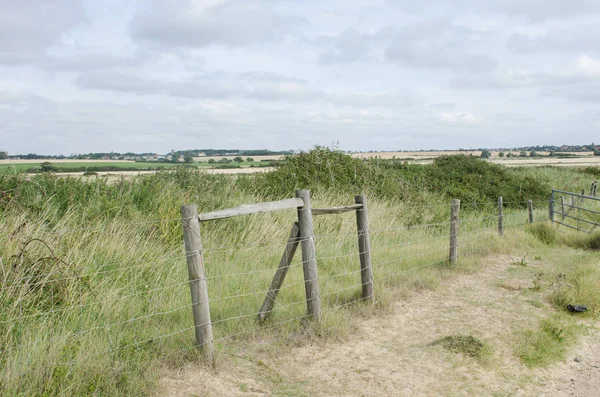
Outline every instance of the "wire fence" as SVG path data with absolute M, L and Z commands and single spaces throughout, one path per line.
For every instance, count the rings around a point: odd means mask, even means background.
M 0 318 L 0 363 L 4 368 L 22 372 L 35 369 L 40 362 L 49 361 L 58 366 L 88 365 L 96 360 L 126 361 L 125 356 L 141 359 L 160 356 L 177 356 L 197 349 L 193 336 L 196 328 L 191 315 L 194 306 L 209 303 L 214 345 L 224 353 L 245 350 L 248 341 L 265 343 L 299 334 L 306 323 L 307 298 L 304 290 L 308 280 L 318 282 L 323 317 L 331 316 L 361 302 L 361 290 L 365 284 L 361 277 L 361 254 L 371 254 L 376 300 L 378 290 L 396 285 L 409 275 L 448 266 L 448 254 L 450 249 L 449 222 L 387 225 L 384 217 L 378 217 L 370 224 L 370 247 L 368 251 L 357 250 L 357 231 L 346 227 L 331 233 L 316 226 L 313 236 L 303 239 L 225 244 L 214 244 L 203 248 L 209 301 L 191 302 L 185 252 L 121 260 L 117 258 L 99 262 L 91 259 L 80 273 L 67 264 L 62 271 L 53 252 L 37 263 L 24 252 L 12 259 L 11 268 L 4 262 L 0 276 L 0 302 L 3 306 Z M 527 210 L 507 210 L 501 215 L 492 209 L 488 212 L 467 216 L 461 219 L 458 248 L 461 259 L 487 254 L 498 237 L 498 223 L 501 218 L 505 232 L 528 224 Z M 299 255 L 288 264 L 286 281 L 280 288 L 273 311 L 266 322 L 257 322 L 259 309 L 270 289 L 270 283 L 282 253 L 288 244 L 301 244 L 309 240 L 314 241 L 317 253 L 318 277 L 306 280 L 303 270 L 306 264 Z M 58 238 L 77 233 L 110 229 L 115 225 L 55 231 Z M 533 212 L 536 221 L 548 220 L 547 202 L 534 203 Z M 2 237 L 3 239 L 35 239 L 36 233 Z M 136 223 L 142 225 L 175 221 L 169 219 Z M 47 260 L 54 266 L 42 266 Z

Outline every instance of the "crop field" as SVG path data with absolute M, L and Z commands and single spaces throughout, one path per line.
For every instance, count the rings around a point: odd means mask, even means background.
M 307 321 L 302 261 L 299 252 L 291 265 L 271 320 L 262 326 L 255 319 L 297 216 L 295 211 L 267 213 L 203 223 L 201 231 L 218 369 L 226 372 L 230 357 L 241 357 L 268 372 L 269 358 L 288 354 L 291 347 L 308 347 L 317 343 L 342 342 L 358 331 L 361 319 L 384 317 L 411 292 L 433 290 L 454 274 L 475 272 L 489 254 L 515 255 L 514 250 L 527 250 L 534 232 L 542 236 L 553 233 L 541 228 L 526 235 L 527 201 L 532 200 L 534 218 L 543 225 L 548 217 L 548 198 L 552 188 L 581 191 L 600 175 L 595 167 L 562 169 L 553 167 L 506 168 L 468 156 L 442 156 L 427 165 L 392 162 L 365 162 L 324 148 L 296 156 L 271 172 L 232 176 L 200 172 L 195 168 L 177 167 L 171 171 L 140 175 L 112 184 L 104 178 L 59 178 L 51 173 L 26 176 L 0 172 L 0 395 L 152 395 L 163 392 L 161 377 L 192 365 L 206 365 L 194 345 L 194 328 L 180 210 L 183 203 L 196 203 L 201 213 L 247 204 L 291 198 L 296 189 L 310 189 L 314 209 L 353 204 L 355 194 L 367 195 L 377 303 L 362 303 L 356 222 L 354 215 L 315 216 L 314 231 L 323 306 L 323 322 Z M 461 258 L 455 269 L 447 266 L 450 200 L 461 199 Z M 498 196 L 503 196 L 506 240 L 498 237 Z M 522 355 L 535 362 L 558 360 L 560 355 L 538 358 L 535 352 Z M 575 284 L 574 288 L 564 293 L 587 297 Z M 272 394 L 302 395 L 307 393 L 281 390 Z M 527 298 L 544 300 L 543 305 L 555 305 L 542 295 Z M 574 342 L 576 334 L 565 331 L 565 341 Z M 567 331 L 570 319 L 560 317 Z M 516 357 L 520 357 L 520 347 L 514 347 Z M 238 391 L 251 388 L 240 384 Z

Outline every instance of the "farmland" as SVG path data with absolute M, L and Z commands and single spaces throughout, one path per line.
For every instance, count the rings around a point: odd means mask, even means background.
M 160 170 L 172 170 L 182 166 L 195 167 L 216 174 L 247 174 L 268 172 L 274 170 L 273 166 L 286 157 L 272 154 L 271 156 L 254 156 L 251 161 L 233 162 L 235 156 L 207 156 L 194 158 L 194 162 L 190 164 L 163 162 L 140 162 L 121 160 L 76 160 L 62 159 L 49 161 L 52 165 L 56 174 L 63 177 L 75 177 L 82 176 L 87 171 L 95 175 L 83 177 L 87 180 L 93 179 L 96 175 L 112 182 L 122 178 L 129 179 L 136 176 L 153 173 Z M 549 156 L 549 152 L 538 152 L 539 157 L 521 157 L 519 152 L 506 152 L 504 157 L 499 157 L 499 152 L 491 152 L 491 158 L 486 161 L 509 167 L 543 167 L 547 166 L 568 167 L 600 166 L 600 157 L 594 157 L 592 152 L 580 152 L 570 153 L 571 157 L 566 158 Z M 391 161 L 402 161 L 411 164 L 431 164 L 435 158 L 445 155 L 465 154 L 477 157 L 481 155 L 481 151 L 416 151 L 414 152 L 374 152 L 352 153 L 350 157 L 366 160 Z M 40 172 L 41 160 L 0 160 L 0 173 Z M 505 157 L 510 153 L 512 157 Z
M 598 176 L 597 169 L 539 167 L 510 169 L 467 156 L 443 156 L 426 165 L 360 160 L 321 148 L 296 157 L 269 173 L 235 176 L 209 174 L 193 168 L 177 167 L 170 172 L 157 172 L 110 184 L 100 177 L 85 181 L 42 174 L 25 177 L 8 172 L 0 174 L 0 249 L 2 260 L 1 323 L 0 393 L 6 395 L 146 395 L 160 392 L 161 376 L 203 361 L 193 348 L 193 328 L 179 205 L 195 202 L 202 213 L 245 204 L 290 198 L 296 189 L 311 189 L 314 208 L 352 204 L 356 194 L 363 193 L 368 197 L 377 302 L 373 307 L 359 301 L 360 279 L 357 275 L 356 224 L 352 216 L 336 215 L 315 218 L 315 234 L 324 310 L 323 323 L 306 322 L 302 261 L 295 257 L 271 323 L 258 327 L 255 318 L 297 214 L 293 211 L 248 216 L 202 224 L 202 235 L 219 367 L 222 371 L 235 355 L 269 367 L 269 357 L 288 354 L 293 346 L 307 349 L 315 343 L 344 343 L 360 329 L 362 319 L 383 318 L 416 291 L 434 290 L 456 275 L 479 272 L 489 254 L 514 255 L 539 250 L 543 256 L 559 260 L 531 232 L 525 232 L 526 200 L 533 200 L 535 218 L 541 222 L 548 218 L 547 201 L 551 187 L 580 191 Z M 461 199 L 462 260 L 455 270 L 445 267 L 450 199 Z M 506 240 L 497 236 L 497 196 L 505 197 Z M 537 300 L 561 314 L 561 309 L 542 294 L 526 298 Z M 567 340 L 574 344 L 577 334 L 565 332 Z M 594 261 L 594 253 L 585 253 L 586 262 Z M 555 275 L 545 272 L 544 286 Z M 397 338 L 402 338 L 401 329 L 393 329 Z M 586 295 L 575 287 L 570 293 Z M 587 272 L 593 285 L 596 274 Z M 511 335 L 527 331 L 517 327 Z M 521 352 L 514 346 L 516 361 Z M 538 329 L 534 320 L 526 325 Z M 566 267 L 565 272 L 580 271 Z

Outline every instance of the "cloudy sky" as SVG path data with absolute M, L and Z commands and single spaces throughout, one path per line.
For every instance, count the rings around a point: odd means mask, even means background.
M 15 153 L 65 154 L 104 151 L 165 152 L 172 148 L 306 149 L 317 144 L 330 145 L 336 141 L 345 150 L 384 150 L 507 147 L 536 144 L 582 144 L 600 140 L 600 0 L 202 0 L 0 0 L 0 148 Z

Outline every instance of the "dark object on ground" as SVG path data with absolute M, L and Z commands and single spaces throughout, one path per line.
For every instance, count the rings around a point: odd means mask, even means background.
M 588 310 L 587 306 L 583 305 L 567 305 L 567 308 L 569 312 L 585 312 Z

